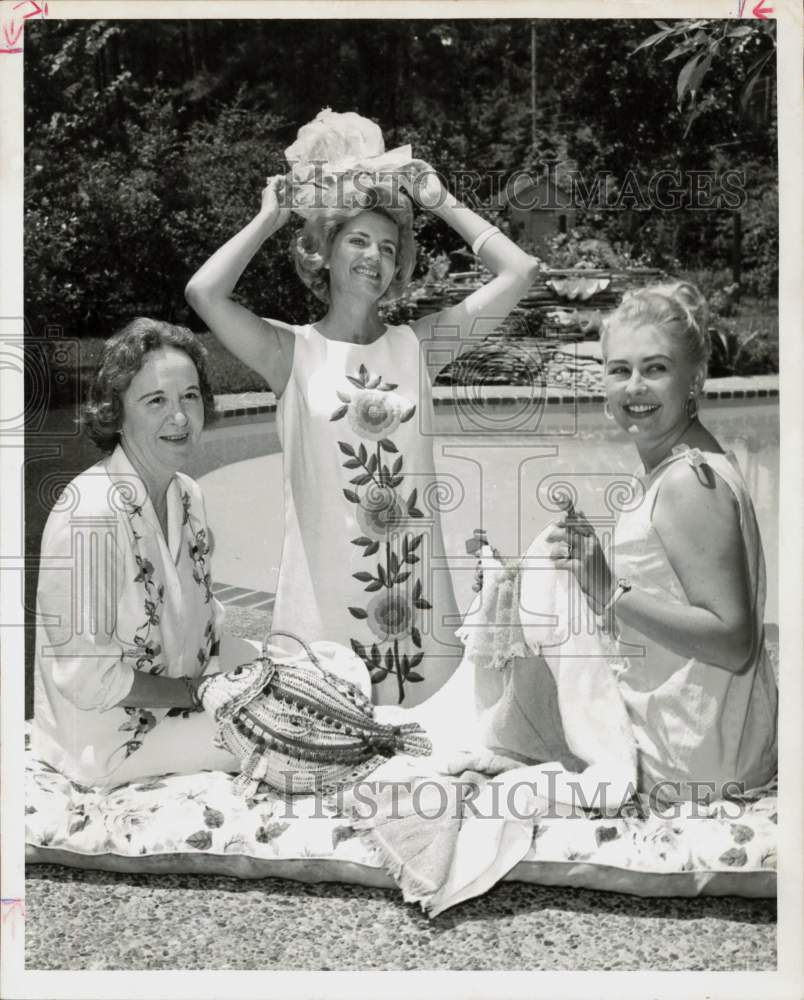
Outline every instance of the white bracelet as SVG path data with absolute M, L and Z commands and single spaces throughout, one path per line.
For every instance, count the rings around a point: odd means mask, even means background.
M 482 248 L 488 240 L 494 235 L 500 233 L 500 229 L 496 226 L 492 225 L 481 233 L 474 241 L 472 245 L 473 255 L 478 256 Z

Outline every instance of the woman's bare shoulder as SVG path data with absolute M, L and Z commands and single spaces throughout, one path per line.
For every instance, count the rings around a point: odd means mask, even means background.
M 701 530 L 704 526 L 739 520 L 739 503 L 730 485 L 706 459 L 706 455 L 698 453 L 689 457 L 683 456 L 671 464 L 664 474 L 658 487 L 654 509 L 654 522 L 669 519 L 686 522 L 692 527 Z
M 309 325 L 296 325 L 285 321 L 267 317 L 261 317 L 264 322 L 281 338 L 286 338 L 291 342 L 299 335 L 305 335 L 309 330 Z

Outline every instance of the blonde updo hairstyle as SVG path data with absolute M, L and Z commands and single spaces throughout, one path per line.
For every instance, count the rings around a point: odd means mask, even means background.
M 413 212 L 410 200 L 400 189 L 398 184 L 383 180 L 366 181 L 365 176 L 358 185 L 348 179 L 338 189 L 338 205 L 331 207 L 322 207 L 307 219 L 300 233 L 293 242 L 292 251 L 296 271 L 303 282 L 319 300 L 329 304 L 330 299 L 328 263 L 336 236 L 346 222 L 365 211 L 372 211 L 387 217 L 396 225 L 398 233 L 396 268 L 392 281 L 379 301 L 386 302 L 401 297 L 410 280 L 416 263 L 416 248 L 413 233 Z
M 678 281 L 649 286 L 626 294 L 619 306 L 604 322 L 601 334 L 601 346 L 604 359 L 607 355 L 607 345 L 609 333 L 619 327 L 656 326 L 668 332 L 681 343 L 687 358 L 693 366 L 702 366 L 704 378 L 711 351 L 711 343 L 708 330 L 708 307 L 705 299 L 697 287 L 689 282 Z

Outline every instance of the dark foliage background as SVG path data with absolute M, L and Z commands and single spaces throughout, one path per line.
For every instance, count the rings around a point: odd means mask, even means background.
M 266 175 L 284 169 L 283 149 L 323 106 L 356 110 L 381 124 L 388 146 L 412 141 L 415 152 L 446 173 L 528 170 L 549 156 L 574 158 L 585 177 L 607 171 L 620 180 L 630 169 L 644 184 L 657 169 L 745 169 L 748 200 L 743 212 L 743 291 L 760 298 L 776 295 L 777 260 L 776 113 L 771 80 L 754 89 L 751 101 L 740 102 L 757 60 L 773 51 L 772 23 L 693 22 L 686 43 L 709 53 L 706 77 L 679 107 L 679 64 L 656 45 L 634 52 L 655 27 L 647 21 L 538 21 L 535 28 L 536 58 L 532 62 L 530 21 L 44 21 L 30 22 L 26 35 L 26 307 L 32 330 L 55 324 L 69 337 L 106 336 L 133 315 L 146 314 L 199 326 L 183 299 L 183 286 L 193 270 L 255 212 Z M 592 233 L 630 244 L 634 254 L 660 266 L 683 266 L 726 281 L 731 262 L 731 212 L 655 211 L 582 212 L 581 224 Z M 238 287 L 238 296 L 256 310 L 300 322 L 316 312 L 316 304 L 297 281 L 287 256 L 288 231 L 258 255 Z M 416 223 L 423 256 L 459 245 L 437 220 L 421 215 Z M 531 110 L 531 77 L 536 78 L 536 108 Z M 477 195 L 489 195 L 487 181 Z

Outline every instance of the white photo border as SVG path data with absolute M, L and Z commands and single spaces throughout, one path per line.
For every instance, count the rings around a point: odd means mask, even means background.
M 804 486 L 804 453 L 801 247 L 804 243 L 802 220 L 802 10 L 795 0 L 767 0 L 778 23 L 778 66 L 780 229 L 780 493 L 779 508 L 781 685 L 780 716 L 780 785 L 786 792 L 779 814 L 779 956 L 777 972 L 703 973 L 457 972 L 353 973 L 198 971 L 148 972 L 37 972 L 24 969 L 23 923 L 3 912 L 0 994 L 5 997 L 263 997 L 357 996 L 524 997 L 539 994 L 551 997 L 742 997 L 790 1000 L 804 991 L 802 841 L 804 837 L 801 769 L 803 757 L 804 685 L 802 681 L 804 532 L 802 526 Z M 458 0 L 454 2 L 305 0 L 289 3 L 278 0 L 167 0 L 48 0 L 49 19 L 198 19 L 507 18 L 731 18 L 751 16 L 753 2 L 741 5 L 738 0 L 566 0 L 559 6 L 546 0 Z M 23 334 L 23 53 L 0 57 L 0 325 L 16 334 Z M 23 628 L 0 629 L 0 739 L 2 755 L 2 854 L 0 871 L 3 900 L 25 899 L 22 721 L 24 716 Z M 25 449 L 21 437 L 4 436 L 0 454 L 0 621 L 21 621 L 23 526 L 21 479 Z M 0 371 L 0 421 L 23 411 L 23 381 Z

